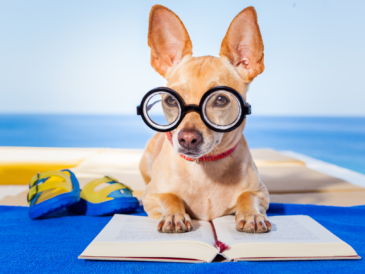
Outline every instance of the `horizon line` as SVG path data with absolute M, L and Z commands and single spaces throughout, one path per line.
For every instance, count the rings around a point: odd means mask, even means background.
M 0 116 L 6 116 L 15 115 L 13 116 L 27 115 L 40 116 L 44 115 L 65 116 L 139 116 L 139 115 L 132 113 L 85 113 L 71 113 L 73 112 L 68 113 L 58 112 L 60 113 L 54 112 L 37 112 L 39 113 L 33 112 L 0 112 Z M 302 117 L 306 117 L 311 118 L 309 117 L 332 118 L 365 118 L 365 114 L 363 115 L 342 115 L 320 114 L 312 114 L 308 115 L 298 114 L 254 114 L 246 117 L 298 117 L 298 118 Z

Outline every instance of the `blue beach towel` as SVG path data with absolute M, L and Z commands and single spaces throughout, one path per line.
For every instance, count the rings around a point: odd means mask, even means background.
M 65 211 L 46 219 L 31 221 L 28 216 L 28 207 L 0 206 L 0 273 L 102 273 L 175 273 L 223 273 L 227 274 L 248 273 L 345 273 L 365 273 L 365 260 L 319 261 L 253 262 L 186 264 L 151 262 L 132 262 L 96 261 L 78 260 L 77 258 L 81 253 L 109 221 L 112 217 L 93 217 L 73 215 Z M 365 206 L 347 207 L 282 204 L 270 204 L 269 215 L 309 215 L 355 249 L 359 256 L 365 258 Z M 142 207 L 132 214 L 146 216 Z

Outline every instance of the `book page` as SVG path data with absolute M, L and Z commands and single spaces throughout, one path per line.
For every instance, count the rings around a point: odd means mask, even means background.
M 181 233 L 161 233 L 157 231 L 159 220 L 153 219 L 146 217 L 128 215 L 116 214 L 94 240 L 93 242 L 111 242 L 115 243 L 122 242 L 137 242 L 176 241 L 186 240 L 187 241 L 200 241 L 208 244 L 214 246 L 215 242 L 213 231 L 209 222 L 192 220 L 193 229 L 191 232 Z
M 257 233 L 255 234 L 242 232 L 238 232 L 235 227 L 236 226 L 234 216 L 227 216 L 218 218 L 213 221 L 217 235 L 218 240 L 228 245 L 232 245 L 242 243 L 262 242 L 269 243 L 335 243 L 342 242 L 341 240 L 317 222 L 308 216 L 298 215 L 291 216 L 278 216 L 268 217 L 268 218 L 272 225 L 272 230 L 268 233 Z

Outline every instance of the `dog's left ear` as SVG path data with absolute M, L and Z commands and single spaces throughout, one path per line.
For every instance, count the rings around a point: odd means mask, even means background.
M 246 81 L 251 81 L 258 75 L 264 71 L 264 54 L 263 52 L 264 48 L 259 26 L 257 22 L 257 15 L 255 9 L 251 7 L 246 8 L 237 15 L 232 22 L 222 42 L 220 53 L 220 58 L 228 58 L 229 62 L 238 70 L 242 78 Z

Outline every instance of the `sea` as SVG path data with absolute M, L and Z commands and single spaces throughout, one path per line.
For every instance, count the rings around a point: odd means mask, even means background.
M 270 148 L 281 151 L 293 151 L 365 174 L 365 117 L 285 117 L 251 116 L 247 118 L 244 133 L 250 148 Z M 136 148 L 140 149 L 144 148 L 148 140 L 155 133 L 145 125 L 140 116 L 134 115 L 88 115 L 24 114 L 0 114 L 0 146 L 60 147 Z

